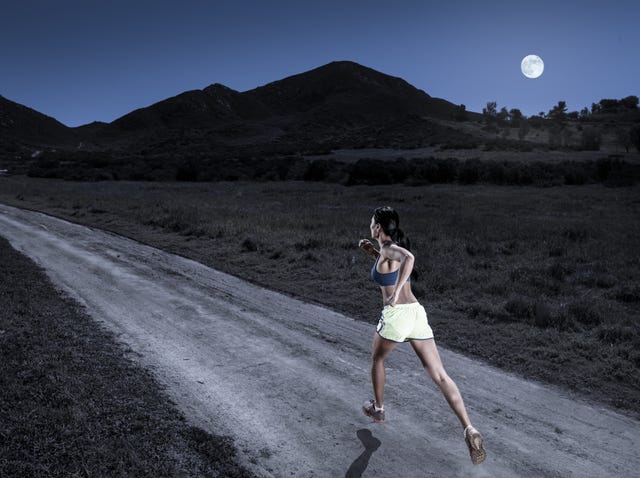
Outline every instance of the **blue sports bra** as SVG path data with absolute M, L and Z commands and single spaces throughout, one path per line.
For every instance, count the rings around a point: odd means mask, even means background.
M 388 273 L 380 273 L 376 270 L 380 255 L 378 257 L 372 268 L 371 273 L 371 277 L 378 285 L 383 286 L 392 286 L 396 284 L 399 269 L 395 271 Z M 407 278 L 407 282 L 409 282 L 411 278 Z

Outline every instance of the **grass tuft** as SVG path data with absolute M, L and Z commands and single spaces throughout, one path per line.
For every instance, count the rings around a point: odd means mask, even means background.
M 241 251 L 246 252 L 256 252 L 258 249 L 258 244 L 251 238 L 246 238 L 241 244 Z

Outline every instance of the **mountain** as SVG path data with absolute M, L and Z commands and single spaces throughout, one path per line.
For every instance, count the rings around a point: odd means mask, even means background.
M 196 90 L 188 91 L 145 108 L 138 109 L 114 121 L 107 129 L 129 132 L 161 129 L 165 130 L 191 128 L 204 129 L 215 127 L 233 122 L 269 116 L 269 112 L 265 109 L 263 105 L 242 94 L 223 85 L 214 84 L 202 90 Z
M 275 113 L 281 115 L 304 113 L 320 119 L 333 120 L 336 115 L 347 118 L 370 120 L 380 120 L 413 114 L 439 118 L 452 119 L 458 110 L 458 106 L 443 100 L 435 99 L 400 78 L 393 77 L 350 61 L 333 62 L 305 73 L 292 76 L 249 91 L 244 94 L 263 103 Z
M 28 145 L 81 145 L 82 150 L 107 151 L 116 156 L 174 157 L 210 155 L 219 158 L 316 151 L 339 148 L 380 147 L 414 147 L 462 139 L 468 141 L 468 134 L 441 124 L 440 120 L 452 120 L 460 115 L 461 108 L 445 100 L 433 98 L 400 78 L 390 76 L 350 61 L 339 61 L 244 92 L 239 92 L 217 83 L 200 90 L 191 90 L 129 113 L 108 124 L 96 122 L 76 128 L 68 128 L 55 120 L 3 98 L 0 104 L 0 125 L 4 137 Z
M 0 96 L 0 145 L 16 144 L 37 147 L 45 145 L 66 146 L 71 145 L 78 140 L 78 135 L 71 129 L 54 119 L 25 106 L 19 104 Z
M 216 152 L 219 156 L 247 150 L 252 154 L 265 150 L 287 152 L 308 148 L 310 144 L 321 148 L 379 146 L 412 146 L 442 142 L 463 134 L 436 124 L 433 119 L 451 120 L 461 113 L 460 107 L 442 99 L 433 98 L 400 78 L 393 77 L 349 61 L 336 62 L 244 92 L 238 92 L 223 85 L 214 84 L 202 90 L 189 91 L 127 114 L 99 131 L 96 142 L 127 138 L 127 149 L 166 152 L 187 149 L 191 152 Z

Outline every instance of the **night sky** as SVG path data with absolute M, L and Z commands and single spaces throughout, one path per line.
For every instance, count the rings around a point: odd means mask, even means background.
M 497 101 L 498 107 L 519 108 L 526 116 L 548 111 L 560 100 L 566 101 L 569 111 L 578 110 L 602 99 L 640 95 L 640 0 L 466 1 L 294 0 L 172 1 L 160 0 L 25 0 L 3 3 L 0 18 L 0 95 L 53 117 L 71 127 L 97 120 L 109 122 L 131 111 L 186 91 L 220 83 L 241 92 L 338 60 L 350 60 L 402 79 L 432 95 L 480 112 L 488 101 Z M 539 79 L 527 79 L 520 71 L 521 58 L 532 53 L 542 57 L 546 69 Z

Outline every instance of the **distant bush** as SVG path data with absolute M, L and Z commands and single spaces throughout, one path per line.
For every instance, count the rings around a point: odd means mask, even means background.
M 569 267 L 560 263 L 554 263 L 549 269 L 549 273 L 554 280 L 563 281 L 565 277 L 571 274 L 574 271 Z
M 621 302 L 626 303 L 640 303 L 640 287 L 636 286 L 632 287 L 628 286 L 624 286 L 619 289 L 611 294 L 612 297 Z
M 588 234 L 587 230 L 583 227 L 575 226 L 568 226 L 561 232 L 562 236 L 573 242 L 584 242 L 588 238 Z
M 632 128 L 629 132 L 630 140 L 633 145 L 634 145 L 638 152 L 640 152 L 640 125 L 637 125 Z
M 198 180 L 199 175 L 199 171 L 197 163 L 192 161 L 181 164 L 177 169 L 175 175 L 175 179 L 178 181 L 193 182 Z
M 256 242 L 251 238 L 246 238 L 241 244 L 241 251 L 246 252 L 255 252 L 258 250 L 258 246 Z
M 347 185 L 354 185 L 361 184 L 372 185 L 393 184 L 393 178 L 391 170 L 391 165 L 377 160 L 367 159 L 360 159 L 352 167 L 349 174 Z
M 332 165 L 332 162 L 327 160 L 313 160 L 309 165 L 304 173 L 303 178 L 306 181 L 322 181 L 327 179 L 329 169 Z
M 459 176 L 459 181 L 464 184 L 475 184 L 480 179 L 482 167 L 481 163 L 479 159 L 470 159 L 465 161 L 462 165 L 460 169 Z
M 463 184 L 485 183 L 515 185 L 580 185 L 599 182 L 612 187 L 631 186 L 640 180 L 640 165 L 630 163 L 615 155 L 593 161 L 529 162 L 514 160 L 483 160 L 473 158 L 462 161 L 455 158 L 433 158 L 361 159 L 353 163 L 327 159 L 306 161 L 297 155 L 264 157 L 247 154 L 237 158 L 206 158 L 196 157 L 178 162 L 170 156 L 130 156 L 114 159 L 107 155 L 73 153 L 69 158 L 62 153 L 44 152 L 41 156 L 30 161 L 27 171 L 28 176 L 92 181 L 111 180 L 157 181 L 274 181 L 293 180 L 322 181 L 353 185 L 403 184 L 414 185 L 457 182 Z M 520 145 L 520 141 L 514 141 L 512 145 Z
M 486 140 L 484 144 L 484 151 L 511 151 L 528 152 L 533 151 L 533 146 L 531 143 L 521 140 L 517 140 L 505 138 L 495 138 Z
M 514 317 L 520 319 L 527 319 L 533 316 L 534 310 L 534 306 L 529 299 L 519 296 L 514 296 L 509 299 L 505 305 L 505 310 L 510 313 Z
M 446 142 L 439 147 L 440 151 L 451 150 L 461 150 L 478 149 L 478 142 L 472 138 L 456 138 L 455 140 L 451 140 Z
M 592 127 L 587 127 L 582 131 L 581 136 L 581 147 L 583 150 L 596 151 L 600 150 L 602 139 L 602 134 L 598 128 Z
M 580 302 L 575 302 L 569 305 L 568 310 L 570 315 L 578 322 L 585 325 L 592 326 L 598 325 L 604 321 L 601 314 L 595 303 L 588 301 L 578 301 Z
M 637 333 L 632 327 L 619 324 L 603 324 L 597 328 L 597 337 L 601 340 L 607 343 L 612 343 L 614 344 L 628 342 L 632 342 Z
M 315 239 L 308 239 L 307 241 L 303 242 L 298 242 L 294 244 L 294 248 L 298 251 L 305 251 L 313 249 L 317 249 L 320 248 L 321 244 L 319 240 Z
M 577 162 L 571 162 L 564 167 L 564 183 L 568 185 L 582 185 L 588 182 L 590 178 L 589 172 L 585 166 Z
M 545 304 L 541 302 L 536 302 L 533 309 L 533 313 L 534 325 L 542 328 L 551 326 L 554 322 L 552 314 L 550 308 Z

